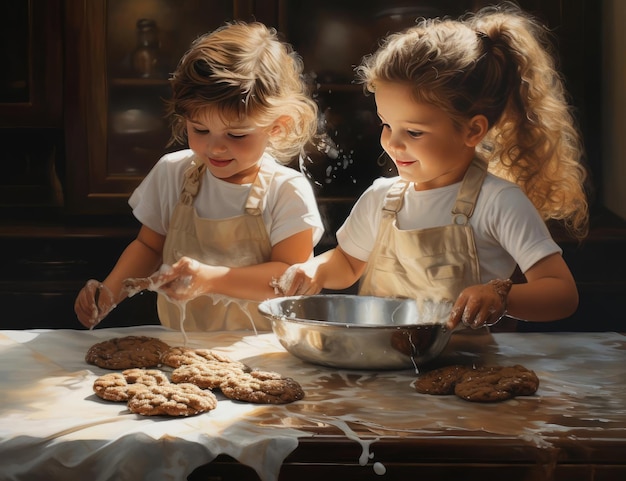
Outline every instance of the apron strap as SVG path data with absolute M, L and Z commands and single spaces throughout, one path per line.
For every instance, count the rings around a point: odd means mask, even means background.
M 401 208 L 403 203 L 404 194 L 411 182 L 400 180 L 392 185 L 385 197 L 382 209 L 383 211 L 383 217 L 395 217 Z
M 273 167 L 273 163 L 264 160 L 252 185 L 245 206 L 246 213 L 252 215 L 261 215 L 264 205 L 267 190 L 271 182 L 275 172 Z M 184 173 L 184 179 L 182 191 L 179 200 L 184 205 L 192 205 L 193 201 L 199 190 L 202 177 L 206 169 L 206 165 L 202 163 L 197 164 L 194 160 Z
M 261 163 L 259 171 L 252 185 L 246 202 L 245 209 L 246 213 L 250 215 L 261 215 L 263 210 L 266 198 L 266 194 L 275 172 L 274 165 L 275 167 L 274 161 L 265 158 Z
M 200 182 L 203 174 L 207 167 L 202 163 L 197 164 L 194 160 L 184 173 L 184 180 L 181 194 L 179 200 L 180 203 L 190 206 L 198 192 L 200 187 Z
M 467 225 L 474 211 L 475 205 L 479 195 L 484 180 L 487 174 L 487 163 L 475 157 L 469 166 L 463 180 L 452 211 L 452 219 L 454 224 Z
M 475 157 L 468 168 L 461 185 L 453 208 L 451 212 L 454 224 L 467 225 L 472 215 L 484 180 L 487 174 L 487 163 Z M 404 194 L 411 182 L 400 180 L 394 183 L 387 193 L 385 197 L 382 209 L 383 211 L 383 217 L 395 217 L 401 208 L 403 202 Z

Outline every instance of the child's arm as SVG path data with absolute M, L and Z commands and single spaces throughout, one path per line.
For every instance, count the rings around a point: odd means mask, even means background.
M 172 266 L 169 270 L 159 273 L 155 281 L 161 292 L 174 300 L 188 300 L 206 294 L 219 294 L 237 298 L 260 301 L 276 296 L 273 286 L 275 280 L 280 278 L 291 265 L 303 262 L 310 258 L 313 251 L 312 230 L 308 229 L 291 236 L 275 245 L 272 250 L 270 261 L 260 264 L 242 267 L 213 266 L 201 263 L 189 257 L 183 257 Z
M 113 269 L 102 283 L 92 280 L 88 281 L 78 295 L 75 301 L 75 312 L 80 322 L 87 327 L 92 328 L 98 323 L 118 304 L 127 297 L 127 292 L 122 289 L 124 279 L 131 277 L 145 277 L 151 274 L 158 268 L 162 261 L 162 253 L 165 237 L 143 225 L 136 238 L 124 250 Z
M 292 266 L 285 274 L 279 283 L 284 295 L 313 295 L 319 293 L 323 288 L 338 290 L 347 288 L 353 285 L 362 275 L 366 266 L 365 262 L 349 255 L 338 246 L 319 255 L 305 263 Z
M 502 297 L 491 283 L 475 286 L 471 286 L 463 290 L 453 307 L 448 326 L 452 328 L 461 322 L 471 327 L 476 328 L 496 322 L 505 312 L 513 317 L 534 322 L 546 322 L 564 318 L 572 314 L 578 306 L 578 293 L 575 281 L 567 265 L 560 254 L 552 254 L 538 262 L 524 273 L 528 283 L 516 284 L 512 286 L 507 296 Z
M 538 262 L 525 272 L 527 283 L 514 285 L 509 296 L 507 309 L 511 316 L 530 321 L 543 322 L 565 318 L 574 313 L 578 306 L 579 297 L 575 281 L 566 263 L 560 254 L 553 254 Z

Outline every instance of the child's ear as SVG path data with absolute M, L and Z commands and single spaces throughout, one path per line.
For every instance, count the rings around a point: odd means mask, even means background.
M 487 119 L 484 115 L 476 115 L 470 119 L 467 125 L 466 145 L 470 147 L 474 147 L 479 144 L 487 133 L 489 128 L 489 123 Z
M 291 117 L 284 115 L 278 118 L 271 126 L 269 131 L 269 135 L 273 137 L 279 136 L 287 130 L 288 126 L 291 121 Z

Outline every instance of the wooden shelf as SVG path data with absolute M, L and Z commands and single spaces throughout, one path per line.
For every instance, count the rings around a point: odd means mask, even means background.
M 109 80 L 111 86 L 138 87 L 144 87 L 155 86 L 160 87 L 165 86 L 169 86 L 169 80 L 167 79 L 136 78 L 113 78 Z

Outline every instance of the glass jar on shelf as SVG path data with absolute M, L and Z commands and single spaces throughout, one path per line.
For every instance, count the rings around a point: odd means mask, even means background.
M 160 44 L 157 25 L 155 20 L 145 18 L 137 20 L 137 45 L 132 54 L 132 66 L 134 74 L 143 78 L 157 78 L 161 77 L 160 54 Z

